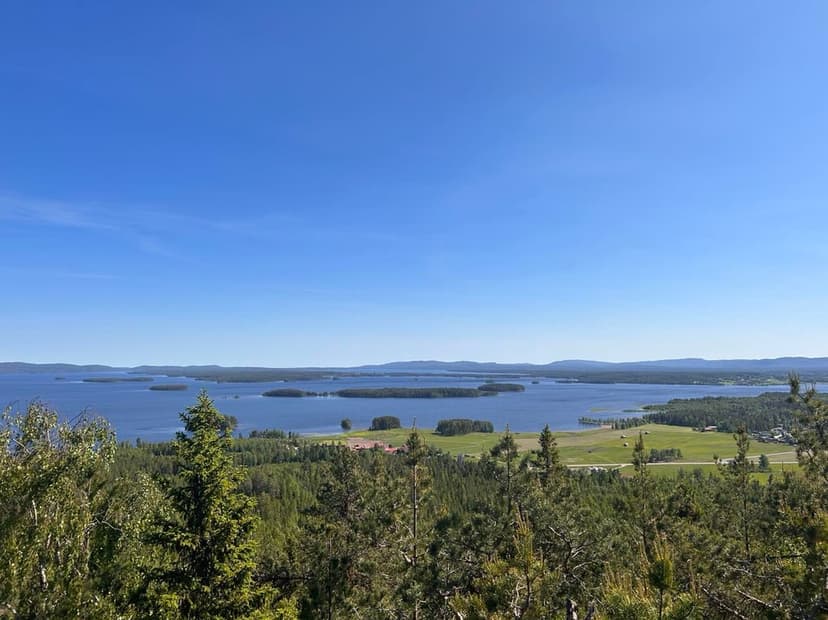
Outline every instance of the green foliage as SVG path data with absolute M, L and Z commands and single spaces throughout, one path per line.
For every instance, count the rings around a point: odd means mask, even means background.
M 648 462 L 651 463 L 657 463 L 670 462 L 682 459 L 682 453 L 680 448 L 669 448 L 659 449 L 651 448 L 649 453 Z
M 394 416 L 380 416 L 372 419 L 372 422 L 369 430 L 374 431 L 396 429 L 400 428 L 401 424 L 399 418 Z
M 709 426 L 716 426 L 719 432 L 735 432 L 742 425 L 754 431 L 766 431 L 779 426 L 790 428 L 793 423 L 797 407 L 784 393 L 770 392 L 754 397 L 710 397 L 690 399 L 674 399 L 663 405 L 650 405 L 643 407 L 650 412 L 643 416 L 643 422 L 703 428 Z
M 112 432 L 104 421 L 81 417 L 71 422 L 59 421 L 58 414 L 39 402 L 32 402 L 24 413 L 3 412 L 0 422 L 0 614 L 20 618 L 68 617 L 83 609 L 89 618 L 107 614 L 112 603 L 97 595 L 93 588 L 95 553 L 93 546 L 100 529 L 108 526 L 100 520 L 101 498 L 98 474 L 106 471 L 115 447 Z
M 543 486 L 549 484 L 555 471 L 559 469 L 560 457 L 555 439 L 547 423 L 538 438 L 539 448 L 534 454 L 534 458 L 535 464 L 541 469 L 541 482 Z
M 341 429 L 345 432 L 351 431 L 352 427 L 352 423 L 351 419 L 347 418 L 345 418 L 341 420 L 340 425 Z
M 0 617 L 191 618 L 562 618 L 577 605 L 580 617 L 653 619 L 816 618 L 828 611 L 828 492 L 824 466 L 828 445 L 820 431 L 826 409 L 817 395 L 795 391 L 802 473 L 772 471 L 758 484 L 746 429 L 740 427 L 733 437 L 660 426 L 642 427 L 633 451 L 622 449 L 617 432 L 553 433 L 547 428 L 534 437 L 516 436 L 508 430 L 479 448 L 491 447 L 478 458 L 456 458 L 433 447 L 431 431 L 388 431 L 407 451 L 391 456 L 378 451 L 354 452 L 339 444 L 324 445 L 280 432 L 260 431 L 245 439 L 231 439 L 230 424 L 203 394 L 183 415 L 185 430 L 174 443 L 114 444 L 107 428 L 95 422 L 60 423 L 55 413 L 34 406 L 26 416 L 6 416 L 0 431 Z M 692 458 L 711 447 L 711 434 L 718 452 L 736 456 L 720 462 L 718 472 L 693 471 L 662 478 L 650 457 L 677 444 Z M 633 460 L 634 467 L 615 471 L 568 470 L 559 462 L 604 442 Z
M 646 465 L 649 461 L 645 451 L 643 434 L 640 431 L 634 446 L 633 452 L 632 463 L 635 468 L 637 476 L 641 477 L 646 473 Z
M 250 431 L 248 436 L 252 439 L 283 439 L 287 438 L 287 434 L 283 430 L 277 429 L 271 429 L 257 430 L 253 429 L 255 430 Z
M 435 431 L 437 434 L 445 436 L 452 436 L 468 434 L 474 432 L 491 433 L 495 431 L 493 425 L 490 421 L 455 418 L 453 419 L 446 419 L 438 421 Z
M 230 426 L 227 420 L 213 405 L 203 390 L 195 403 L 181 414 L 185 431 L 178 433 L 174 448 L 178 469 L 177 480 L 167 485 L 166 491 L 171 511 L 161 518 L 151 540 L 169 555 L 169 564 L 155 571 L 151 577 L 161 607 L 176 612 L 185 618 L 239 618 L 250 612 L 258 594 L 253 582 L 256 549 L 252 535 L 256 526 L 252 500 L 238 491 L 243 473 L 234 466 L 228 450 L 231 443 Z
M 796 409 L 798 425 L 795 434 L 797 441 L 797 453 L 801 462 L 810 478 L 821 486 L 828 487 L 828 402 L 819 398 L 814 386 L 808 389 L 804 393 L 800 391 L 800 382 L 798 377 L 791 376 L 791 395 L 790 402 Z

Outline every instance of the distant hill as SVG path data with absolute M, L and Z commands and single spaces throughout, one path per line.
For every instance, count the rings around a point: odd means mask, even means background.
M 548 371 L 565 372 L 650 371 L 739 372 L 751 373 L 762 372 L 814 371 L 828 372 L 828 357 L 815 358 L 799 357 L 783 357 L 767 359 L 749 359 L 709 360 L 698 358 L 690 358 L 628 362 L 608 362 L 589 360 L 564 360 L 543 364 L 479 362 L 465 361 L 446 362 L 436 361 L 409 361 L 357 367 L 350 370 L 396 372 L 416 372 L 425 370 L 447 372 L 474 372 L 503 373 Z
M 712 360 L 692 358 L 615 363 L 589 360 L 564 360 L 543 364 L 423 360 L 390 362 L 385 364 L 341 367 L 270 368 L 264 367 L 223 367 L 218 365 L 113 367 L 104 365 L 34 364 L 15 362 L 0 362 L 0 373 L 74 373 L 123 372 L 193 378 L 221 382 L 254 382 L 295 381 L 324 378 L 388 374 L 410 375 L 416 374 L 452 375 L 461 374 L 479 376 L 546 377 L 592 383 L 647 383 L 708 384 L 727 383 L 752 384 L 785 382 L 789 372 L 798 372 L 804 381 L 828 382 L 828 358 L 782 357 L 767 359 L 746 359 Z
M 12 374 L 17 373 L 51 373 L 94 372 L 107 372 L 124 371 L 129 369 L 123 368 L 119 368 L 103 365 L 79 365 L 63 363 L 38 364 L 18 362 L 0 362 L 0 373 Z

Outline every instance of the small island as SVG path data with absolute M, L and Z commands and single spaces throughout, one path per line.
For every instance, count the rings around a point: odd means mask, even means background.
M 338 396 L 346 398 L 451 398 L 474 397 L 494 395 L 495 391 L 487 393 L 476 388 L 442 387 L 407 388 L 403 387 L 386 387 L 384 388 L 352 388 L 340 390 L 334 393 Z
M 490 392 L 494 393 L 503 392 L 521 392 L 525 391 L 525 386 L 521 384 L 511 383 L 488 383 L 488 382 L 480 386 L 477 389 L 484 392 Z
M 155 380 L 151 377 L 90 377 L 82 379 L 82 381 L 88 383 L 112 383 L 131 382 L 151 382 Z
M 149 390 L 156 391 L 185 391 L 189 388 L 187 384 L 156 384 L 148 387 Z
M 425 399 L 442 398 L 470 398 L 490 396 L 494 396 L 501 392 L 521 392 L 525 390 L 525 386 L 519 384 L 501 383 L 488 383 L 476 388 L 454 387 L 419 387 L 415 388 L 403 387 L 357 388 L 348 388 L 330 392 L 318 392 L 302 390 L 297 388 L 278 388 L 263 392 L 261 396 L 270 397 L 286 397 L 290 398 L 338 396 L 344 398 L 421 398 Z
M 282 397 L 295 398 L 311 396 L 318 396 L 318 393 L 294 388 L 278 388 L 263 392 L 262 396 L 267 397 Z

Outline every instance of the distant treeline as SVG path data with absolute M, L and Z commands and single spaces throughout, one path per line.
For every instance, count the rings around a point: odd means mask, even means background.
M 766 431 L 779 426 L 791 428 L 798 406 L 790 400 L 786 393 L 778 392 L 770 392 L 754 397 L 709 397 L 693 399 L 674 399 L 665 404 L 649 405 L 643 408 L 649 412 L 642 417 L 647 422 L 699 428 L 714 426 L 721 432 L 735 432 L 739 426 L 743 425 L 751 431 Z
M 677 448 L 672 448 L 658 449 L 652 448 L 649 453 L 648 462 L 652 463 L 671 462 L 678 460 L 682 458 L 681 450 Z
M 599 418 L 583 416 L 578 419 L 579 424 L 601 426 L 607 426 L 617 430 L 621 430 L 635 427 L 650 423 L 646 420 L 646 416 L 642 417 L 610 418 Z
M 492 422 L 483 420 L 461 419 L 445 419 L 439 421 L 434 432 L 441 435 L 446 436 L 462 435 L 474 432 L 491 433 L 495 431 Z
M 709 385 L 731 384 L 736 385 L 770 385 L 774 384 L 785 385 L 787 378 L 787 373 L 778 372 L 754 373 L 690 370 L 599 370 L 577 371 L 561 371 L 556 374 L 548 371 L 530 371 L 525 372 L 526 376 L 554 378 L 558 383 L 575 382 L 597 384 L 614 384 L 619 383 L 642 384 Z M 809 372 L 801 374 L 803 383 L 828 381 L 828 374 L 824 372 Z
M 328 396 L 333 393 L 327 392 L 317 392 L 309 391 L 293 388 L 279 388 L 265 391 L 261 396 L 270 397 L 309 397 Z
M 151 382 L 155 379 L 151 377 L 134 377 L 126 376 L 124 377 L 89 377 L 82 380 L 83 382 L 92 383 L 109 383 L 132 382 Z
M 316 397 L 337 396 L 345 398 L 435 398 L 474 397 L 495 395 L 499 390 L 485 390 L 474 388 L 440 387 L 407 388 L 402 387 L 386 387 L 382 388 L 348 388 L 330 392 L 320 392 L 308 391 L 295 388 L 279 388 L 266 391 L 262 395 L 268 397 Z
M 288 438 L 288 434 L 284 431 L 279 429 L 265 429 L 261 430 L 251 430 L 248 437 L 252 439 L 258 438 L 277 439 L 284 439 Z
M 578 419 L 581 424 L 606 425 L 614 429 L 622 430 L 652 423 L 703 429 L 714 425 L 717 431 L 734 433 L 741 424 L 751 431 L 767 431 L 776 427 L 791 428 L 798 405 L 791 402 L 787 394 L 780 392 L 769 392 L 753 397 L 708 397 L 688 399 L 674 399 L 664 404 L 656 404 L 643 407 L 648 413 L 638 417 L 614 418 L 604 418 L 582 417 Z
M 159 391 L 184 391 L 188 389 L 188 384 L 157 384 L 149 386 L 148 390 Z
M 525 386 L 521 384 L 509 383 L 488 383 L 487 383 L 478 387 L 478 390 L 486 392 L 520 392 L 525 391 Z
M 395 387 L 385 387 L 383 388 L 350 388 L 337 391 L 335 395 L 346 398 L 441 398 L 476 397 L 497 394 L 493 391 L 486 392 L 476 388 L 444 387 L 429 387 L 417 388 Z

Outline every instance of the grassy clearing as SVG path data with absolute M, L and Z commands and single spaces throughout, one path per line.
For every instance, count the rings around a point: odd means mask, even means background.
M 639 431 L 644 433 L 645 449 L 679 448 L 683 456 L 682 460 L 670 465 L 659 465 L 652 467 L 654 471 L 674 473 L 681 468 L 691 470 L 699 466 L 692 463 L 701 463 L 715 471 L 714 456 L 724 459 L 734 456 L 736 451 L 735 442 L 729 433 L 701 433 L 685 427 L 652 424 L 622 431 L 602 428 L 583 431 L 555 433 L 562 461 L 565 465 L 607 465 L 631 463 L 632 450 Z M 473 433 L 458 436 L 444 437 L 431 431 L 421 431 L 426 443 L 450 453 L 476 456 L 496 445 L 500 433 Z M 394 446 L 402 445 L 410 433 L 410 429 L 396 429 L 385 431 L 360 430 L 317 439 L 327 442 L 343 441 L 349 437 L 367 438 L 385 442 Z M 783 461 L 796 461 L 795 454 L 788 445 L 766 444 L 753 441 L 748 455 L 757 457 L 764 452 L 772 462 L 781 465 Z M 514 433 L 521 452 L 537 448 L 538 433 Z M 790 464 L 785 464 L 785 468 L 795 468 Z
M 718 475 L 719 471 L 718 467 L 712 464 L 700 465 L 683 465 L 679 462 L 659 466 L 649 467 L 649 471 L 655 476 L 662 477 L 672 477 L 682 470 L 689 474 L 699 468 L 704 475 L 713 474 Z M 771 464 L 770 472 L 756 472 L 750 475 L 761 483 L 765 484 L 771 474 L 778 476 L 787 471 L 799 472 L 800 468 L 798 464 L 781 463 Z M 621 469 L 622 475 L 632 475 L 634 471 L 631 465 Z
M 563 463 L 568 465 L 630 463 L 633 447 L 639 432 L 645 433 L 644 438 L 645 450 L 653 449 L 677 448 L 681 450 L 684 462 L 712 463 L 715 456 L 726 458 L 734 456 L 736 451 L 735 441 L 729 433 L 703 433 L 684 427 L 651 424 L 628 430 L 598 429 L 579 432 L 557 433 L 556 436 Z M 780 452 L 788 450 L 788 446 L 752 442 L 749 454 L 757 456 L 763 453 Z M 529 441 L 521 439 L 521 447 L 527 449 L 532 447 Z
M 430 430 L 419 430 L 427 444 L 453 454 L 470 454 L 476 456 L 494 446 L 500 438 L 500 433 L 471 433 L 463 435 L 445 437 L 437 434 Z M 320 437 L 318 441 L 329 442 L 344 441 L 348 438 L 362 438 L 381 441 L 393 446 L 403 445 L 412 431 L 407 428 L 378 431 L 359 430 L 332 436 Z M 532 437 L 536 443 L 537 434 L 522 433 L 515 435 L 528 440 Z

